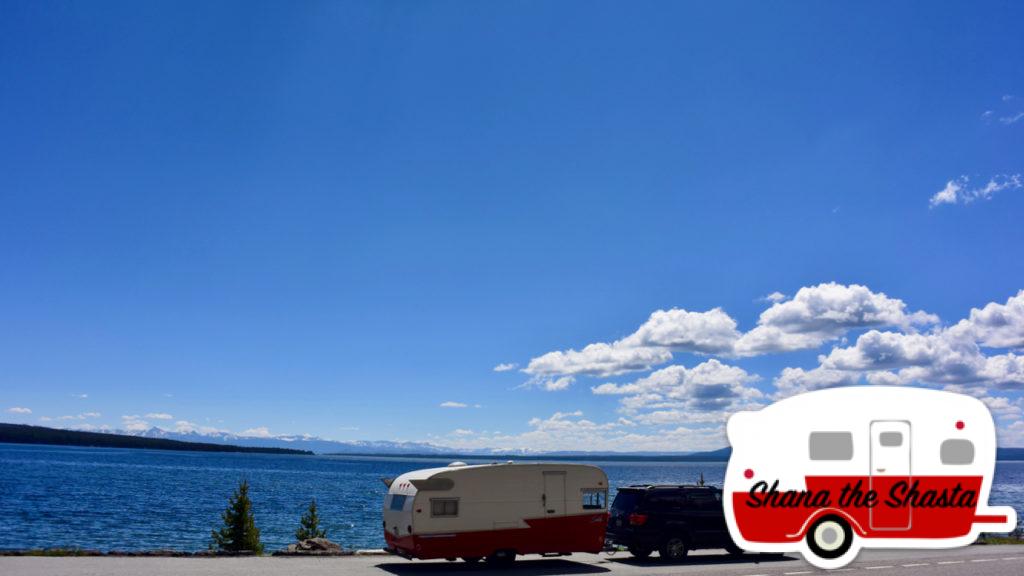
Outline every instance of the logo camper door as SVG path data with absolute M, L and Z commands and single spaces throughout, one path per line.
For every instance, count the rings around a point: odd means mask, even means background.
M 907 530 L 911 528 L 912 511 L 909 506 L 890 507 L 884 503 L 894 484 L 902 481 L 909 484 L 911 480 L 911 427 L 908 421 L 872 421 L 870 427 L 871 444 L 870 449 L 870 486 L 878 495 L 879 501 L 877 505 L 870 509 L 870 528 L 878 530 Z

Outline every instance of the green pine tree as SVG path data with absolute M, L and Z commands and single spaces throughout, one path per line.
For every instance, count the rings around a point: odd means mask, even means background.
M 251 551 L 261 555 L 264 547 L 260 541 L 260 530 L 256 528 L 252 508 L 252 503 L 248 495 L 249 486 L 247 480 L 242 480 L 230 500 L 228 506 L 222 514 L 224 525 L 220 530 L 212 530 L 213 543 L 218 549 L 226 551 Z
M 307 511 L 303 515 L 300 521 L 300 526 L 295 535 L 298 541 L 315 538 L 326 538 L 326 530 L 320 528 L 316 502 L 314 498 L 310 504 Z

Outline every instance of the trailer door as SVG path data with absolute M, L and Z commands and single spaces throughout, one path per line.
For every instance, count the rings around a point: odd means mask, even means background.
M 542 499 L 545 510 L 546 516 L 560 516 L 565 514 L 566 473 L 563 471 L 543 471 L 544 487 L 544 492 Z
M 911 482 L 910 454 L 911 436 L 910 423 L 905 421 L 872 421 L 870 428 L 871 443 L 870 450 L 870 486 L 878 495 L 879 504 L 869 509 L 870 527 L 877 530 L 908 530 L 911 526 L 911 508 L 904 506 L 897 508 L 886 506 L 883 502 L 888 496 L 893 485 L 899 481 Z

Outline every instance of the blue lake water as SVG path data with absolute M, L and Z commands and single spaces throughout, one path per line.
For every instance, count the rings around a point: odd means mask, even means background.
M 380 527 L 380 508 L 386 488 L 379 479 L 419 468 L 443 465 L 448 461 L 431 459 L 235 454 L 0 444 L 0 550 L 39 547 L 77 547 L 104 550 L 172 549 L 193 551 L 205 549 L 228 499 L 240 479 L 248 478 L 258 527 L 268 551 L 290 544 L 300 516 L 311 498 L 316 497 L 329 538 L 349 548 L 380 548 L 383 544 Z M 592 460 L 608 473 L 611 487 L 635 483 L 694 483 L 702 472 L 708 483 L 721 485 L 725 463 L 603 462 Z M 997 468 L 990 502 L 1011 505 L 1024 517 L 1024 462 L 1000 462 Z

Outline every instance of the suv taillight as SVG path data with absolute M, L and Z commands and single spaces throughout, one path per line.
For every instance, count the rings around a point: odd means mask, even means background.
M 643 514 L 634 513 L 629 515 L 629 524 L 633 526 L 641 526 L 646 523 L 649 515 Z

